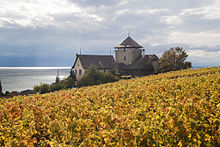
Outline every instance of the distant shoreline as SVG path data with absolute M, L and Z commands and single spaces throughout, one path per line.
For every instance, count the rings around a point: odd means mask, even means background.
M 40 85 L 40 83 L 47 83 L 49 84 L 55 82 L 56 77 L 58 72 L 57 71 L 58 69 L 60 79 L 62 79 L 68 76 L 70 76 L 69 75 L 71 68 L 72 67 L 0 67 L 0 77 L 2 86 L 2 90 L 5 94 L 6 91 L 13 92 L 11 91 L 16 91 L 20 92 L 29 89 L 34 89 L 32 88 L 36 85 Z
M 71 69 L 71 67 L 0 67 L 0 71 L 2 69 L 10 69 L 14 70 L 19 69 L 23 69 L 32 70 L 30 69 L 36 70 L 45 69 L 43 70 L 48 69 Z M 215 67 L 213 66 L 192 66 L 192 69 L 206 68 L 211 67 Z
M 71 67 L 0 67 L 0 69 L 14 69 L 12 70 L 17 69 L 29 69 L 27 70 L 32 69 L 71 69 Z

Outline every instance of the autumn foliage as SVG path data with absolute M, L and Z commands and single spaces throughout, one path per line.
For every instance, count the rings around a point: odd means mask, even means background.
M 167 52 L 166 50 L 162 55 L 162 56 L 159 60 L 159 64 L 160 72 L 164 72 L 173 71 L 184 69 L 191 68 L 192 66 L 191 67 L 191 62 L 187 61 L 184 61 L 187 59 L 188 55 L 183 48 L 179 47 L 172 47 L 174 48 L 170 48 Z
M 0 146 L 35 146 L 87 146 L 91 145 L 100 146 L 195 146 L 218 146 L 220 143 L 220 98 L 220 67 L 215 67 L 196 70 L 184 70 L 155 75 L 129 80 L 121 80 L 118 82 L 100 85 L 60 91 L 43 95 L 23 96 L 0 100 Z

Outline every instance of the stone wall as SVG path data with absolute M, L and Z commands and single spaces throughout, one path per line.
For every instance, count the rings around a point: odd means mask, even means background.
M 133 49 L 121 49 L 115 50 L 115 54 L 116 60 L 117 63 L 121 63 L 130 64 L 134 62 L 137 58 L 138 57 L 142 56 L 142 54 L 143 50 L 141 49 L 135 49 L 131 48 Z

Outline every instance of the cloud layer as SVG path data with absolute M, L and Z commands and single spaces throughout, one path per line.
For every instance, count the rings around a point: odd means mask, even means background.
M 82 53 L 91 54 L 107 54 L 127 36 L 127 32 L 130 31 L 132 37 L 139 43 L 146 48 L 146 53 L 161 55 L 166 50 L 173 46 L 180 46 L 184 48 L 189 55 L 189 60 L 192 61 L 194 66 L 211 66 L 215 65 L 219 66 L 220 60 L 220 27 L 220 2 L 217 0 L 201 0 L 199 1 L 185 0 L 178 1 L 174 0 L 159 0 L 155 1 L 147 0 L 76 0 L 20 0 L 16 2 L 13 0 L 0 0 L 0 66 L 71 66 L 74 60 L 74 56 L 81 48 Z

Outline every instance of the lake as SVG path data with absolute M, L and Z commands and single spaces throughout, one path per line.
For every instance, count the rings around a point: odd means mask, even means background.
M 54 82 L 58 73 L 57 70 L 59 71 L 59 75 L 60 79 L 62 79 L 68 77 L 70 72 L 71 67 L 0 67 L 0 76 L 3 92 L 7 91 L 11 92 L 12 91 L 21 91 L 29 89 L 33 89 L 34 85 L 38 85 L 41 83 L 46 83 L 50 84 Z
M 3 92 L 7 91 L 11 92 L 12 91 L 21 91 L 29 89 L 31 89 L 35 86 L 33 85 L 38 85 L 41 83 L 45 83 L 49 84 L 54 83 L 57 75 L 57 70 L 59 70 L 59 75 L 60 79 L 62 79 L 68 76 L 69 76 L 71 67 L 0 67 L 0 77 L 2 85 Z M 193 69 L 197 69 L 202 67 L 193 67 Z

